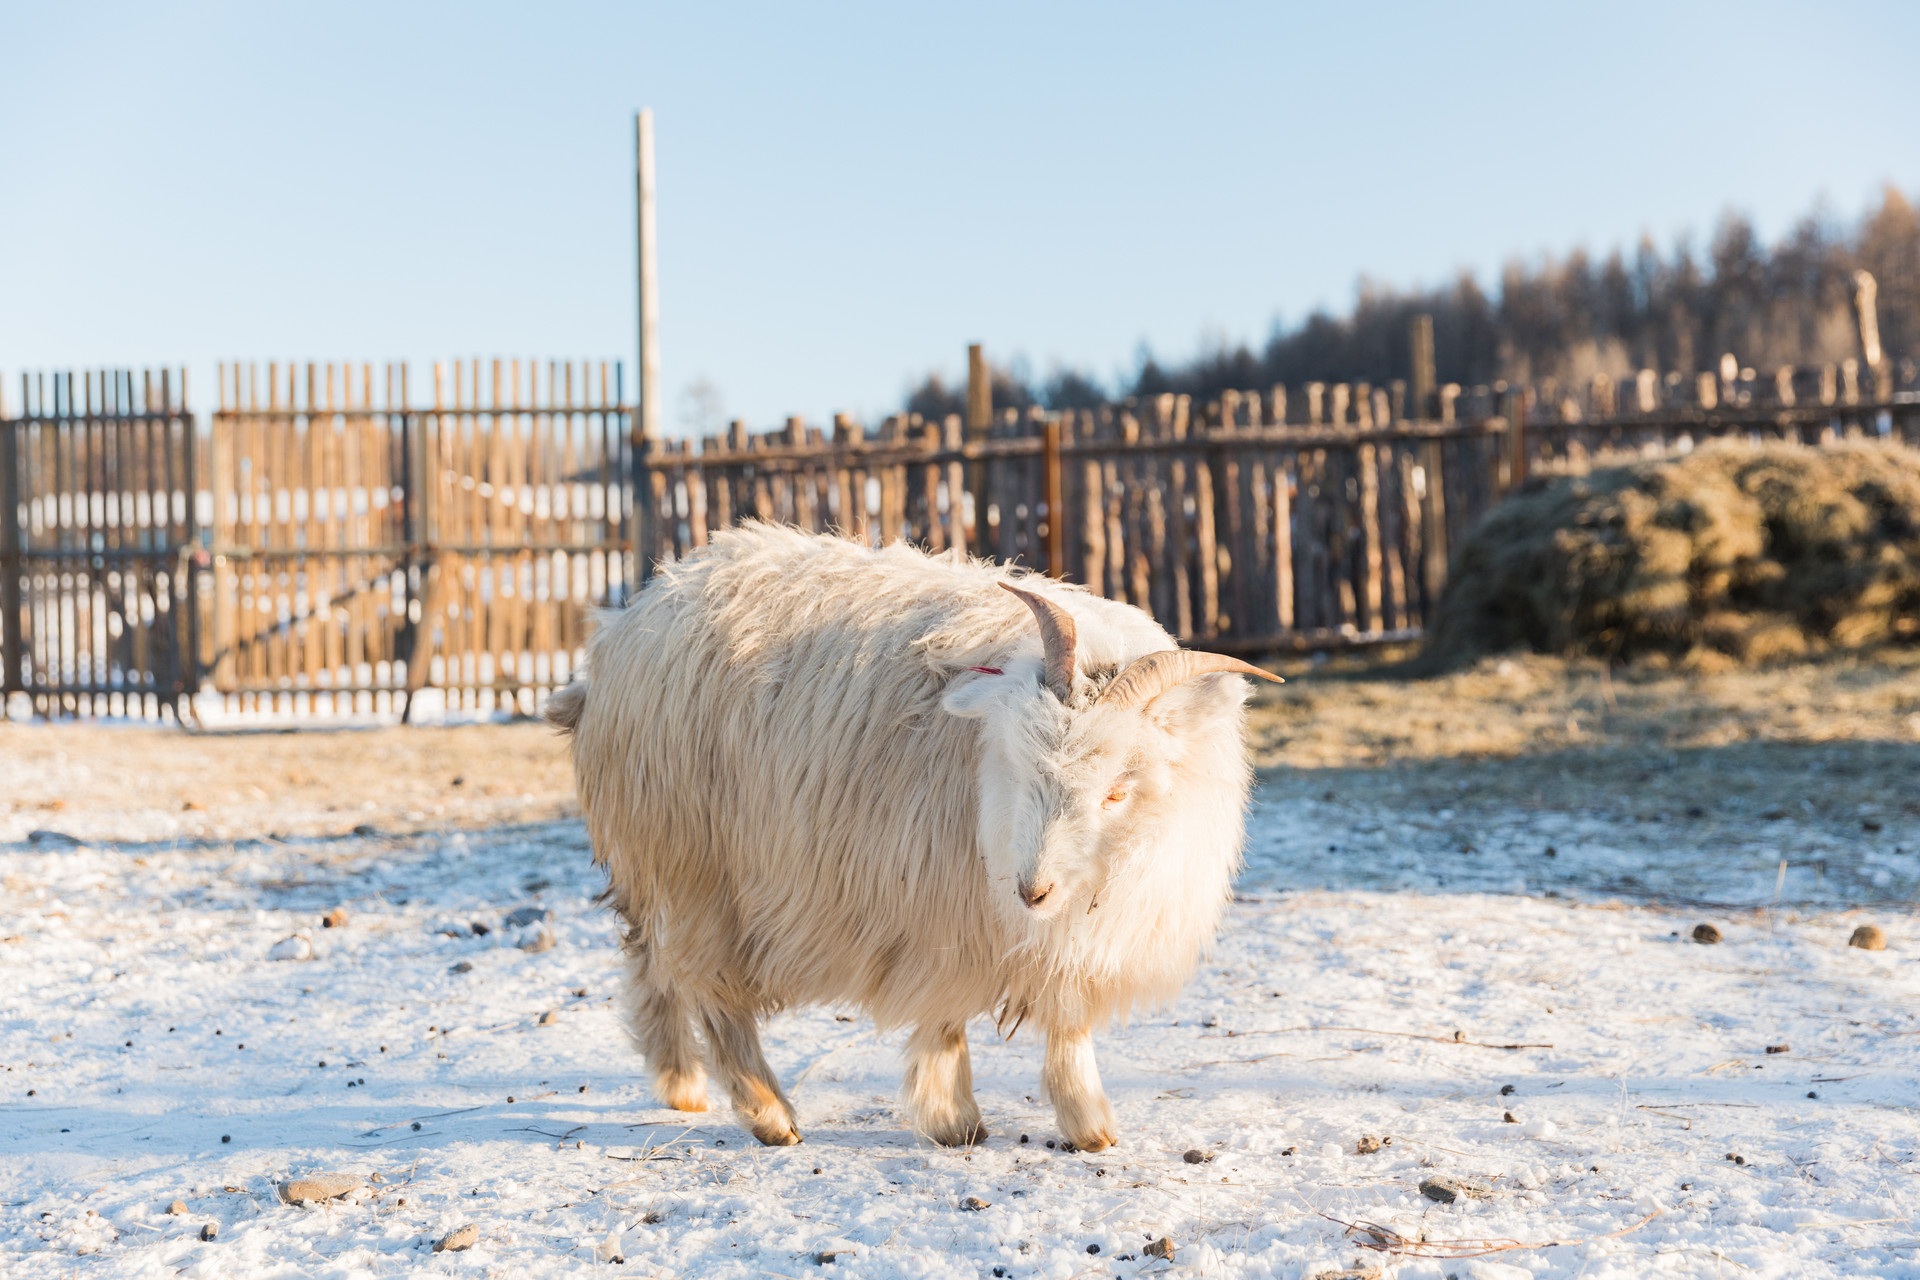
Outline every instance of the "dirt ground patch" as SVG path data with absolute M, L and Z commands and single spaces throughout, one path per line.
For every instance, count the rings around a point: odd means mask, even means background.
M 1615 807 L 1763 814 L 1779 807 L 1853 826 L 1920 801 L 1920 650 L 1896 648 L 1874 655 L 1832 657 L 1761 670 L 1692 674 L 1532 656 L 1492 659 L 1451 675 L 1412 679 L 1395 668 L 1298 664 L 1284 686 L 1260 692 L 1250 720 L 1250 741 L 1268 793 L 1390 798 L 1397 803 L 1478 801 L 1548 809 Z M 0 724 L 0 841 L 18 841 L 34 830 L 62 830 L 94 838 L 141 841 L 348 834 L 360 826 L 390 833 L 545 821 L 575 812 L 565 742 L 542 723 L 518 722 L 455 727 L 202 733 L 132 726 Z
M 0 725 L 0 840 L 19 840 L 38 828 L 104 839 L 154 841 L 282 835 L 342 835 L 364 826 L 391 833 L 438 828 L 471 828 L 545 820 L 573 813 L 571 772 L 563 740 L 541 722 L 519 722 L 468 726 L 203 733 L 125 725 Z
M 1896 648 L 1865 656 L 1838 656 L 1765 669 L 1702 674 L 1535 656 L 1493 658 L 1456 673 L 1422 680 L 1364 668 L 1306 670 L 1260 698 L 1249 721 L 1252 750 L 1270 785 L 1316 789 L 1366 777 L 1365 789 L 1412 797 L 1422 794 L 1574 809 L 1629 799 L 1640 809 L 1749 805 L 1757 815 L 1778 807 L 1808 804 L 1833 813 L 1914 808 L 1920 765 L 1920 651 Z

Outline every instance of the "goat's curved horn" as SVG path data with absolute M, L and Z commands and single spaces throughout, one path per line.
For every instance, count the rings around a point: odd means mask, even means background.
M 1144 655 L 1130 664 L 1104 689 L 1095 706 L 1111 706 L 1126 709 L 1143 707 L 1168 690 L 1200 675 L 1217 672 L 1232 672 L 1282 683 L 1282 678 L 1232 656 L 1185 650 L 1171 650 Z
M 1058 698 L 1065 701 L 1070 691 L 1075 667 L 1077 632 L 1073 618 L 1065 609 L 1037 594 L 1002 580 L 999 585 L 1022 600 L 1034 614 L 1043 641 L 1047 683 Z

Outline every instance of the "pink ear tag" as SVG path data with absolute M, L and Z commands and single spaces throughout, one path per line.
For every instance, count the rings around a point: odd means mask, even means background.
M 985 674 L 998 676 L 1004 674 L 1003 670 L 999 668 L 982 666 L 973 666 L 966 668 L 970 671 Z

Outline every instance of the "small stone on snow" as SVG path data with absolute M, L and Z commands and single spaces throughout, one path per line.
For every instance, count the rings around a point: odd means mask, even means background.
M 1443 1175 L 1433 1175 L 1421 1181 L 1418 1188 L 1423 1196 L 1436 1202 L 1450 1204 L 1463 1199 L 1474 1198 L 1488 1198 L 1493 1192 L 1486 1184 L 1466 1179 L 1458 1179 Z
M 1849 940 L 1849 947 L 1872 951 L 1885 950 L 1886 938 L 1882 929 L 1875 925 L 1867 924 L 1856 927 Z
M 552 918 L 552 912 L 547 908 L 529 905 L 516 909 L 505 916 L 502 922 L 504 928 L 519 928 L 546 922 Z
M 344 927 L 348 922 L 348 915 L 343 907 L 337 906 L 321 918 L 321 925 L 326 928 L 335 928 Z
M 300 935 L 295 935 L 279 941 L 267 952 L 267 958 L 271 961 L 304 961 L 312 958 L 312 946 L 308 939 Z
M 184 1201 L 176 1199 L 168 1206 L 167 1213 L 174 1216 L 181 1216 L 189 1212 L 188 1207 Z
M 989 1202 L 977 1196 L 968 1196 L 961 1200 L 960 1209 L 977 1212 L 992 1207 Z
M 361 1187 L 361 1180 L 355 1176 L 339 1174 L 317 1174 L 288 1180 L 279 1186 L 279 1196 L 285 1204 L 299 1204 L 307 1200 L 317 1203 L 345 1196 Z
M 1696 943 L 1707 945 L 1716 944 L 1722 942 L 1722 933 L 1714 924 L 1704 922 L 1695 926 L 1691 936 Z
M 1171 1237 L 1161 1237 L 1146 1246 L 1144 1251 L 1148 1257 L 1164 1259 L 1170 1261 L 1174 1258 L 1177 1246 Z
M 462 1251 L 470 1248 L 477 1242 L 478 1234 L 477 1225 L 468 1223 L 455 1228 L 433 1245 L 433 1252 L 445 1252 Z

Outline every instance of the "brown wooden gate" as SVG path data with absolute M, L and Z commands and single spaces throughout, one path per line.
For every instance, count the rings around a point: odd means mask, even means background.
M 432 409 L 411 409 L 408 367 L 328 364 L 221 366 L 219 408 L 212 417 L 213 505 L 208 640 L 202 658 L 215 692 L 241 713 L 410 713 L 423 699 L 448 709 L 533 711 L 540 692 L 565 683 L 583 656 L 588 609 L 624 599 L 634 577 L 628 530 L 627 422 L 613 366 L 569 362 L 471 361 L 435 365 Z
M 21 376 L 19 415 L 0 414 L 0 678 L 7 700 L 24 699 L 38 716 L 107 715 L 152 718 L 177 717 L 193 689 L 194 574 L 191 553 L 196 521 L 195 436 L 187 405 L 184 371 L 121 369 Z

